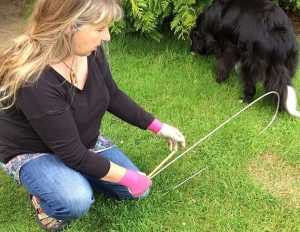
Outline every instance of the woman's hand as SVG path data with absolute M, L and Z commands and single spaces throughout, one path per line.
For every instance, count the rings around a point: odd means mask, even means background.
M 170 151 L 177 151 L 178 143 L 180 147 L 182 150 L 185 146 L 185 138 L 181 132 L 176 128 L 164 123 L 162 126 L 162 128 L 160 130 L 157 134 L 157 136 L 162 137 L 167 139 Z
M 125 174 L 124 176 L 118 183 L 127 187 L 128 187 L 128 189 L 135 199 L 136 198 L 137 198 L 147 191 L 150 186 L 152 185 L 152 181 L 143 173 L 127 169 Z
M 112 162 L 110 162 L 110 169 L 106 176 L 101 179 L 102 180 L 117 183 L 126 186 L 135 199 L 136 198 L 137 198 L 147 191 L 150 186 L 151 186 L 152 182 L 144 173 L 127 169 L 116 164 Z

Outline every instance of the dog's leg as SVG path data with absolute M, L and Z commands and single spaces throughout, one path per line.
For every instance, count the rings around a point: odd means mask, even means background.
M 238 55 L 236 53 L 233 48 L 228 48 L 218 57 L 217 62 L 217 75 L 216 80 L 219 84 L 227 79 L 228 79 L 230 71 L 231 71 L 239 59 Z
M 272 91 L 277 91 L 280 96 L 280 110 L 284 110 L 286 109 L 286 105 L 288 90 L 288 86 L 291 86 L 291 80 L 289 74 L 289 70 L 282 64 L 274 64 L 269 67 L 266 79 L 264 84 L 266 93 L 267 92 Z M 288 98 L 291 99 L 291 98 L 292 97 Z
M 265 90 L 268 91 L 275 91 L 279 93 L 281 99 L 280 100 L 280 110 L 287 110 L 291 115 L 295 116 L 300 117 L 300 113 L 297 109 L 297 97 L 295 89 L 292 87 L 290 75 L 289 76 L 290 72 L 283 64 L 279 64 L 275 65 L 272 65 L 269 69 L 268 74 L 269 74 L 265 82 Z
M 226 58 L 224 54 L 226 53 L 224 53 L 218 58 L 217 63 L 217 73 L 216 82 L 221 83 L 228 79 L 230 71 L 230 66 L 229 68 L 228 61 L 227 62 Z
M 255 80 L 253 80 L 251 76 L 247 75 L 242 77 L 243 78 L 244 90 L 243 89 L 244 96 L 243 101 L 246 103 L 250 103 L 252 102 L 254 97 L 256 93 L 256 84 Z
M 293 50 L 295 51 L 290 51 L 290 53 L 286 60 L 286 66 L 289 72 L 290 79 L 291 78 L 293 78 L 295 76 L 298 64 L 298 54 L 297 50 Z
M 248 66 L 244 64 L 246 63 L 242 63 L 241 70 L 241 79 L 243 87 L 243 91 L 244 95 L 243 101 L 246 103 L 251 103 L 256 93 L 256 79 L 252 72 L 250 70 L 252 69 Z

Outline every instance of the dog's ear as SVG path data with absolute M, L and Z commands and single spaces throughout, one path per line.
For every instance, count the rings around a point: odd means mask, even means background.
M 201 33 L 200 32 L 196 30 L 192 30 L 190 36 L 191 34 L 191 39 L 196 39 L 200 37 L 201 37 Z
M 196 30 L 192 30 L 191 33 L 191 49 L 190 49 L 192 53 L 206 54 L 206 44 L 205 37 L 200 31 Z

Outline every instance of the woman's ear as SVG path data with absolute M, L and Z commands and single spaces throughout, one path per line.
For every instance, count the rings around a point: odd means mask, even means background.
M 75 25 L 70 25 L 72 26 L 69 26 L 65 29 L 64 33 L 69 36 L 71 36 L 77 31 L 77 27 L 76 29 Z

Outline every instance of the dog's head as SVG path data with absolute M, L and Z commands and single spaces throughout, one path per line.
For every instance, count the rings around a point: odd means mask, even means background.
M 205 31 L 205 26 L 201 28 L 199 28 L 199 27 L 192 30 L 190 35 L 191 41 L 191 52 L 192 54 L 209 55 L 213 55 L 217 56 L 220 55 L 221 50 L 221 46 L 218 41 L 213 37 L 215 36 L 206 30 Z
M 198 17 L 196 21 L 196 26 L 192 29 L 190 34 L 191 44 L 191 52 L 203 55 L 215 54 L 217 52 L 218 46 L 215 36 L 216 32 L 219 30 L 220 20 L 220 16 L 223 8 L 224 2 L 229 0 L 215 0 L 209 7 L 205 8 L 201 14 Z
M 196 22 L 196 26 L 192 29 L 190 33 L 191 45 L 191 53 L 196 54 L 206 55 L 207 53 L 207 44 L 205 32 L 205 13 L 203 13 L 199 15 Z
M 207 53 L 206 39 L 204 34 L 200 31 L 196 29 L 193 29 L 190 34 L 191 44 L 191 53 L 196 54 L 206 55 Z

